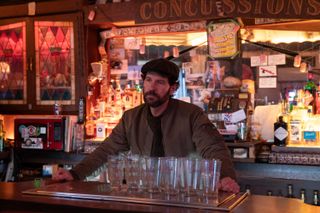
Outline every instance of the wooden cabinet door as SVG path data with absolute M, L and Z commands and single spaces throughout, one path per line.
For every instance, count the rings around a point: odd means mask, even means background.
M 75 104 L 75 63 L 74 30 L 72 21 L 34 21 L 35 39 L 35 67 L 34 67 L 36 74 L 36 105 L 53 105 L 57 103 L 61 105 L 70 105 Z
M 35 18 L 26 18 L 19 22 L 2 25 L 0 21 L 0 112 L 4 114 L 54 114 L 54 104 L 60 104 L 63 114 L 76 114 L 78 109 L 77 104 L 79 97 L 85 95 L 85 84 L 84 63 L 82 47 L 83 40 L 82 17 L 81 13 L 73 13 L 64 15 L 33 17 Z
M 27 103 L 27 67 L 26 34 L 26 21 L 20 20 L 12 23 L 5 23 L 0 26 L 0 102 L 1 106 L 11 104 L 21 105 Z

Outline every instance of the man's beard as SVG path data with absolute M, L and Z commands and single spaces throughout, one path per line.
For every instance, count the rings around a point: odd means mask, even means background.
M 144 93 L 144 102 L 148 105 L 153 108 L 158 107 L 165 103 L 170 97 L 170 88 L 168 91 L 162 98 L 152 90 L 153 91 L 145 92 Z M 151 101 L 152 100 L 147 99 L 148 94 L 149 95 L 154 95 L 152 96 L 157 97 L 155 99 Z

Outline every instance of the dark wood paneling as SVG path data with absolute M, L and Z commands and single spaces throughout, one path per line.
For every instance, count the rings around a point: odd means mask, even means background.
M 53 1 L 46 1 L 36 2 L 36 15 L 50 14 L 59 13 L 65 13 L 70 12 L 83 10 L 82 9 L 86 1 L 84 0 L 67 0 L 69 1 L 63 0 L 57 0 Z
M 0 9 L 0 18 L 18 17 L 24 16 L 28 14 L 28 5 L 26 4 L 21 4 L 17 5 L 13 5 L 1 6 Z

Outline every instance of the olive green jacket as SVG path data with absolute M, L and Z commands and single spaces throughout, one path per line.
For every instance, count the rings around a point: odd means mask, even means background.
M 195 105 L 175 99 L 170 99 L 168 107 L 161 117 L 161 124 L 163 139 L 163 144 L 166 156 L 185 157 L 196 153 L 206 159 L 220 159 L 222 162 L 221 177 L 230 177 L 236 179 L 229 151 L 226 146 L 223 139 L 201 108 Z M 148 105 L 144 104 L 129 110 L 124 113 L 119 123 L 113 130 L 109 137 L 92 153 L 80 162 L 76 167 L 72 169 L 71 173 L 80 179 L 84 179 L 107 161 L 108 154 L 116 154 L 130 150 L 134 154 L 146 155 L 149 156 L 151 152 L 153 137 L 153 133 L 147 122 Z

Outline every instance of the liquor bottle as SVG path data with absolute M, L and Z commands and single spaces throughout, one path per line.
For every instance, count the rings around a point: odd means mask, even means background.
M 285 146 L 287 141 L 288 136 L 288 132 L 287 123 L 283 121 L 283 116 L 279 116 L 279 120 L 278 121 L 274 123 L 274 144 L 278 146 Z
M 85 126 L 85 137 L 86 139 L 95 138 L 96 136 L 96 120 L 97 120 L 94 114 L 94 107 L 92 106 L 90 106 L 88 115 L 87 116 Z
M 306 199 L 305 194 L 305 189 L 301 189 L 300 192 L 300 199 L 303 201 L 301 202 L 305 202 Z
M 4 148 L 5 133 L 3 130 L 3 120 L 0 120 L 0 152 L 2 152 Z
M 315 97 L 316 95 L 315 100 L 315 111 L 314 109 L 315 114 L 320 114 L 320 82 L 319 82 L 317 87 Z
M 79 124 L 83 124 L 85 121 L 85 99 L 84 97 L 80 97 L 79 102 L 79 106 L 77 107 L 79 107 L 78 111 L 79 109 L 78 116 L 78 122 Z
M 314 190 L 313 193 L 313 205 L 314 205 L 318 206 L 319 204 L 319 194 L 318 190 Z
M 293 188 L 292 184 L 288 184 L 287 187 L 287 198 L 294 198 L 293 192 Z
M 251 193 L 251 186 L 249 185 L 245 185 L 245 189 L 246 193 L 250 195 Z

